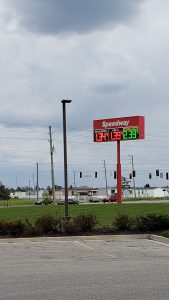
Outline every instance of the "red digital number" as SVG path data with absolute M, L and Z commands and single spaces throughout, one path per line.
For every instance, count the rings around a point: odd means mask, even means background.
M 110 134 L 110 140 L 112 141 L 121 140 L 122 138 L 122 131 L 111 131 Z
M 95 134 L 95 141 L 98 142 L 104 142 L 108 141 L 108 132 L 98 132 L 96 133 Z

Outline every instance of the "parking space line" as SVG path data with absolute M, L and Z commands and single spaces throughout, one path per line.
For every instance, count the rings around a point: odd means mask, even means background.
M 93 250 L 95 253 L 96 254 L 108 257 L 110 258 L 110 257 L 114 259 L 120 258 L 118 256 L 114 255 L 109 252 L 105 252 L 101 250 L 96 249 L 85 244 L 81 242 L 77 241 L 74 242 L 78 244 L 79 244 L 79 245 L 84 247 L 90 250 Z
M 81 242 L 77 241 L 74 242 L 88 249 L 93 250 L 95 249 Z

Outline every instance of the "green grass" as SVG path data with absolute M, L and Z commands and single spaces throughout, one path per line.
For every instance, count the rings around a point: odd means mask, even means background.
M 129 216 L 133 216 L 152 213 L 157 214 L 169 214 L 169 203 L 160 204 L 156 203 L 151 204 L 150 203 L 146 204 L 126 204 L 120 205 L 112 204 L 80 205 L 69 205 L 69 215 L 73 217 L 83 213 L 85 214 L 90 213 L 95 214 L 99 222 L 99 227 L 106 226 L 110 225 L 112 221 L 118 213 L 128 214 Z M 31 221 L 35 221 L 37 217 L 48 214 L 59 217 L 64 217 L 64 206 L 30 206 L 25 207 L 0 207 L 0 220 L 23 220 L 27 218 Z
M 123 202 L 134 201 L 146 201 L 144 200 L 149 201 L 153 201 L 151 200 L 155 201 L 164 200 L 169 200 L 169 197 L 164 197 L 166 198 L 162 197 L 143 197 L 131 198 L 127 198 L 127 197 L 123 199 Z
M 30 205 L 34 205 L 35 200 L 27 199 L 23 199 L 15 198 L 17 199 L 2 200 L 0 200 L 0 207 L 5 206 L 19 206 Z

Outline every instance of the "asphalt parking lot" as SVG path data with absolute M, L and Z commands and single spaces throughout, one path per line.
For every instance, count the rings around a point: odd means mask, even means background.
M 49 238 L 39 239 L 17 239 L 0 240 L 0 299 L 32 300 L 41 299 L 76 299 L 93 299 L 97 300 L 110 299 L 140 299 L 165 300 L 169 299 L 169 245 L 145 239 L 133 239 L 129 237 L 125 239 L 114 240 L 106 236 L 104 237 L 74 237 L 66 239 Z

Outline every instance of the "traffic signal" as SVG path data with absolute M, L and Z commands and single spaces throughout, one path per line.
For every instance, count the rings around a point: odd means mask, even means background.
M 169 179 L 169 175 L 167 171 L 166 176 L 166 180 L 168 180 Z
M 132 174 L 134 178 L 135 176 L 136 178 L 136 171 L 133 170 Z
M 114 179 L 118 178 L 117 177 L 117 174 L 115 170 L 114 172 Z
M 132 179 L 132 173 L 130 173 L 129 176 L 130 179 Z
M 149 173 L 149 179 L 152 179 L 152 173 Z
M 82 178 L 82 172 L 80 172 L 80 178 Z
M 97 172 L 95 172 L 95 178 L 97 178 Z
M 159 170 L 156 170 L 156 176 L 159 176 Z

